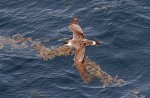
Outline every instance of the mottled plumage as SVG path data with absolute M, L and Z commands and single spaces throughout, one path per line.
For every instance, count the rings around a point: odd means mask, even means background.
M 96 47 L 99 43 L 98 41 L 94 41 L 86 39 L 82 29 L 78 24 L 78 17 L 74 18 L 71 22 L 68 27 L 69 27 L 69 28 L 73 33 L 73 38 L 70 40 L 65 42 L 65 44 L 74 48 L 75 49 L 74 62 L 78 71 L 80 74 L 83 80 L 86 82 L 88 81 L 88 75 L 86 67 L 86 64 L 84 63 L 85 55 L 85 46 L 96 45 Z

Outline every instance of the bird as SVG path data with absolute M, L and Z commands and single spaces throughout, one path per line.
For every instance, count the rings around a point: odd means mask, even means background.
M 99 41 L 95 41 L 86 39 L 86 37 L 82 29 L 79 25 L 78 23 L 79 17 L 74 17 L 76 18 L 73 18 L 69 24 L 68 28 L 69 28 L 71 32 L 72 30 L 73 36 L 70 40 L 68 40 L 64 41 L 64 45 L 70 46 L 70 47 L 74 48 L 75 52 L 74 57 L 74 64 L 76 65 L 76 69 L 77 69 L 80 75 L 84 81 L 84 82 L 88 82 L 88 73 L 86 67 L 86 65 L 84 61 L 86 56 L 85 57 L 86 48 L 84 47 L 89 46 L 97 46 L 101 43 Z

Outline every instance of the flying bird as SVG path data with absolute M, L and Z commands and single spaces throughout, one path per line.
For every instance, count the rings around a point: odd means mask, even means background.
M 79 18 L 77 17 L 75 17 L 70 23 L 68 27 L 73 33 L 73 35 L 72 39 L 65 41 L 64 44 L 65 45 L 69 46 L 75 49 L 74 62 L 78 71 L 79 72 L 81 76 L 85 83 L 86 82 L 88 81 L 88 75 L 85 62 L 84 63 L 85 57 L 85 49 L 86 51 L 85 47 L 88 46 L 97 46 L 101 43 L 99 41 L 95 41 L 86 39 L 85 34 L 84 34 L 82 29 L 78 24 L 78 22 Z

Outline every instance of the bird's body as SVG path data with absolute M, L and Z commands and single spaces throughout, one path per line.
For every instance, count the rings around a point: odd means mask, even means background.
M 78 17 L 74 18 L 71 22 L 68 27 L 69 27 L 69 28 L 73 33 L 73 38 L 65 42 L 65 45 L 72 47 L 75 49 L 74 62 L 78 71 L 80 74 L 82 78 L 85 82 L 88 81 L 88 75 L 85 62 L 84 63 L 85 55 L 85 47 L 88 46 L 92 45 L 96 46 L 100 43 L 98 41 L 94 41 L 86 39 L 82 29 L 78 24 L 78 18 L 76 18 Z

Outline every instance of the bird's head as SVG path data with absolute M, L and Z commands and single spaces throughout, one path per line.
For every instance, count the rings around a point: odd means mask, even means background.
M 77 16 L 74 18 L 73 19 L 71 22 L 71 23 L 76 24 L 78 24 L 79 16 Z

